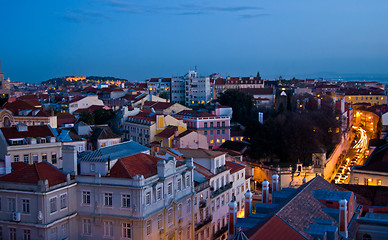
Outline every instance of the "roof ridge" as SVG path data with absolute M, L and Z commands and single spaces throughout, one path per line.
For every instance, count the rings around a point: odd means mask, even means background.
M 34 163 L 33 166 L 38 178 L 38 181 L 41 180 L 40 173 L 38 169 L 38 163 Z M 45 180 L 44 178 L 43 181 Z
M 276 213 L 274 216 L 278 217 L 278 218 L 290 227 L 300 235 L 304 238 L 307 239 L 309 239 L 302 234 L 296 229 L 292 226 L 286 221 Z
M 124 169 L 125 171 L 128 175 L 128 177 L 132 178 L 131 174 L 128 172 L 127 168 L 126 168 L 121 160 L 121 158 L 119 161 L 121 165 Z

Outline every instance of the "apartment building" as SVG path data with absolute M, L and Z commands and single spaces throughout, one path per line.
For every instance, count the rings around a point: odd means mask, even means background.
M 190 158 L 184 163 L 178 162 L 172 158 L 167 160 L 142 153 L 119 159 L 105 174 L 90 176 L 87 171 L 84 176 L 81 168 L 81 175 L 77 176 L 78 188 L 77 193 L 78 223 L 81 228 L 79 232 L 82 239 L 109 238 L 122 239 L 192 239 L 194 230 L 192 217 L 193 209 L 193 203 L 192 196 L 194 191 L 193 180 L 193 163 Z
M 262 77 L 255 77 L 252 76 L 248 77 L 228 77 L 225 79 L 221 78 L 215 79 L 212 82 L 212 86 L 214 95 L 214 99 L 217 99 L 221 93 L 225 92 L 225 91 L 234 89 L 235 90 L 239 90 L 249 88 L 264 88 L 264 81 L 260 78 Z
M 244 207 L 244 194 L 249 185 L 250 178 L 245 176 L 245 166 L 238 163 L 230 162 L 226 161 L 226 153 L 217 151 L 198 149 L 178 149 L 177 151 L 185 158 L 192 158 L 195 166 L 194 173 L 194 179 L 198 184 L 199 188 L 204 189 L 207 183 L 210 188 L 206 191 L 202 190 L 196 192 L 194 199 L 194 204 L 202 204 L 202 207 L 198 206 L 196 212 L 194 212 L 194 222 L 196 225 L 198 239 L 224 239 L 227 235 L 227 223 L 228 203 L 235 197 L 238 203 L 237 210 L 239 215 L 243 217 Z M 204 226 L 208 224 L 210 214 L 211 220 L 210 229 Z
M 175 126 L 180 126 L 186 128 L 186 124 L 181 120 L 179 120 L 169 115 L 160 115 L 156 113 L 151 109 L 146 109 L 139 112 L 138 114 L 128 117 L 128 120 L 123 123 L 123 138 L 126 140 L 132 140 L 136 142 L 141 144 L 146 145 L 150 144 L 155 139 L 155 135 L 163 131 L 168 125 Z
M 197 76 L 197 72 L 193 70 L 190 70 L 188 74 L 184 79 L 185 79 L 185 104 L 188 105 L 195 105 L 206 104 L 211 100 L 212 100 L 210 84 L 210 77 L 199 77 Z
M 170 100 L 171 92 L 171 78 L 152 78 L 146 81 L 147 84 L 147 88 L 149 92 L 149 94 L 154 95 L 161 95 L 159 94 L 164 93 L 168 94 Z
M 68 112 L 71 114 L 74 112 L 79 109 L 84 109 L 88 108 L 93 105 L 98 106 L 104 106 L 104 104 L 102 100 L 98 99 L 98 96 L 96 95 L 87 95 L 89 96 L 81 97 L 77 97 L 73 99 L 66 103 Z
M 77 225 L 75 220 L 77 215 L 77 208 L 76 201 L 71 201 L 77 194 L 76 188 L 77 184 L 74 179 L 60 171 L 48 162 L 39 162 L 31 165 L 19 163 L 18 168 L 4 176 L 0 177 L 0 239 L 7 239 L 11 240 L 24 239 L 41 239 L 45 240 L 58 239 L 78 239 Z
M 207 137 L 208 145 L 211 148 L 219 147 L 221 144 L 230 139 L 230 116 L 218 116 L 204 112 L 200 112 L 192 110 L 184 110 L 172 116 L 178 119 L 183 120 L 183 122 L 187 124 L 187 128 Z
M 31 164 L 46 161 L 51 163 L 60 169 L 62 167 L 61 156 L 61 143 L 57 142 L 54 134 L 50 126 L 46 125 L 27 126 L 24 124 L 20 123 L 12 127 L 4 127 L 0 128 L 0 158 L 4 160 L 6 155 L 10 156 L 12 162 L 22 162 Z
M 172 77 L 171 80 L 171 95 L 170 102 L 183 104 L 184 102 L 185 104 L 185 78 L 183 77 Z

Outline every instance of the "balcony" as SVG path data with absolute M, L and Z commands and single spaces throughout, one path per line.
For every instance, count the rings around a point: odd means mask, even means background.
M 228 231 L 228 225 L 226 225 L 223 227 L 213 235 L 213 238 L 216 239 L 223 235 L 224 234 Z
M 199 208 L 205 208 L 207 205 L 207 201 L 205 200 L 200 200 L 199 203 Z
M 212 216 L 209 216 L 209 217 L 205 219 L 201 222 L 197 223 L 195 227 L 195 231 L 198 231 L 199 230 L 206 225 L 212 221 Z
M 211 195 L 212 198 L 216 197 L 222 193 L 232 188 L 233 186 L 233 182 L 231 182 L 222 187 L 212 192 Z
M 216 174 L 217 174 L 221 173 L 227 170 L 227 166 L 226 165 L 222 165 L 224 166 L 221 166 L 215 169 L 217 170 L 215 170 Z

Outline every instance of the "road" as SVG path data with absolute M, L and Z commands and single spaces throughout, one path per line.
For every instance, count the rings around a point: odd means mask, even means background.
M 350 169 L 355 165 L 363 164 L 364 160 L 364 155 L 368 148 L 368 136 L 366 130 L 360 127 L 357 127 L 353 126 L 353 128 L 356 132 L 356 136 L 351 148 L 348 152 L 345 159 L 343 161 L 338 169 L 334 179 L 336 183 L 345 184 L 349 183 Z

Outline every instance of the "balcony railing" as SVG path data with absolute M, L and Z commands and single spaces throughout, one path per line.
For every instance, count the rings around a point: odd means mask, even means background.
M 222 165 L 224 166 L 221 166 L 217 168 L 216 169 L 216 174 L 222 173 L 223 172 L 227 170 L 227 166 L 226 165 Z
M 218 238 L 228 231 L 228 225 L 226 225 L 223 227 L 213 235 L 214 239 L 217 239 Z
M 195 230 L 196 231 L 197 231 L 202 228 L 202 227 L 206 225 L 212 221 L 212 216 L 210 216 L 208 217 L 201 222 L 200 221 L 197 225 L 196 223 Z
M 213 198 L 230 189 L 233 187 L 233 182 L 231 182 L 227 184 L 216 190 L 211 193 L 211 197 Z

